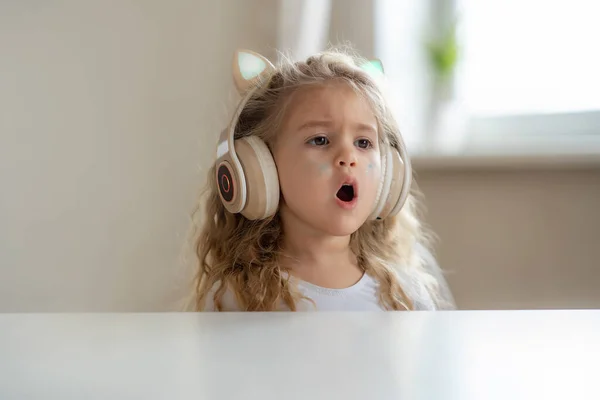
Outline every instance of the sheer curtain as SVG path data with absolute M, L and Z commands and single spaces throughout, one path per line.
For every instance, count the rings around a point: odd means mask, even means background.
M 278 49 L 289 53 L 295 59 L 302 59 L 307 57 L 312 54 L 321 50 L 327 45 L 330 25 L 331 9 L 331 0 L 280 0 L 279 5 L 279 17 L 277 29 L 277 37 Z
M 432 99 L 431 89 L 432 85 L 431 76 L 425 51 L 425 42 L 431 22 L 431 9 L 429 1 L 423 0 L 407 0 L 403 1 L 387 0 L 376 0 L 374 6 L 375 56 L 381 58 L 384 66 L 389 90 L 389 96 L 404 139 L 409 150 L 414 153 L 425 149 L 428 145 L 430 111 Z

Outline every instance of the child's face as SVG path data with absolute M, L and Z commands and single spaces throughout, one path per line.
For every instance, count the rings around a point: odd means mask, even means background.
M 298 89 L 290 100 L 282 126 L 274 145 L 273 152 L 278 171 L 283 200 L 280 211 L 284 222 L 295 220 L 323 234 L 342 236 L 354 233 L 366 220 L 373 209 L 381 174 L 381 160 L 379 146 L 377 121 L 368 103 L 344 83 L 331 83 L 327 85 Z M 345 182 L 353 185 L 353 193 L 349 189 L 345 195 L 338 193 Z

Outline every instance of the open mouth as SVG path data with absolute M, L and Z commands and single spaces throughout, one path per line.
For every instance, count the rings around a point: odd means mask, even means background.
M 353 185 L 348 184 L 344 184 L 338 191 L 336 195 L 338 199 L 339 199 L 344 202 L 351 202 L 355 197 L 355 193 Z

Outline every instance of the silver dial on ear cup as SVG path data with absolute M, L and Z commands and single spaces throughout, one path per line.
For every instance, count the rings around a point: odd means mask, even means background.
M 235 198 L 235 184 L 231 168 L 226 162 L 222 162 L 219 166 L 217 170 L 217 174 L 216 178 L 219 191 L 224 202 L 229 203 L 233 202 Z

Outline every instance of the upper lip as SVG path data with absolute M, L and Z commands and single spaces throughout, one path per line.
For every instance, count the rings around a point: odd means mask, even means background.
M 353 188 L 354 194 L 354 198 L 358 197 L 358 183 L 355 177 L 350 175 L 346 175 L 338 187 L 338 191 L 342 186 L 347 185 L 351 185 Z

